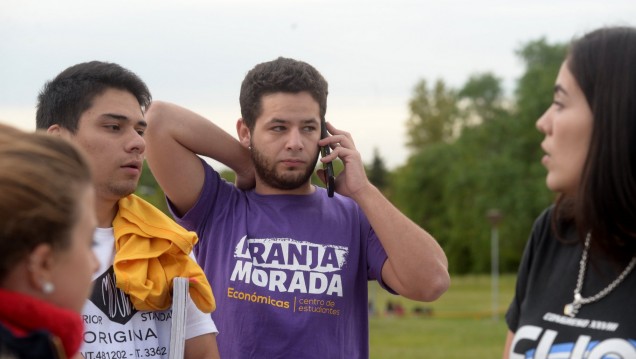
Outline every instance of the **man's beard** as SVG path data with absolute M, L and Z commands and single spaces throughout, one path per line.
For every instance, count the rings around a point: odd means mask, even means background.
M 296 189 L 306 184 L 310 179 L 314 171 L 318 159 L 318 155 L 310 166 L 307 167 L 304 173 L 295 174 L 283 172 L 281 173 L 277 172 L 275 165 L 270 162 L 266 157 L 253 146 L 252 145 L 251 156 L 257 175 L 264 183 L 273 188 L 284 190 L 291 190 Z

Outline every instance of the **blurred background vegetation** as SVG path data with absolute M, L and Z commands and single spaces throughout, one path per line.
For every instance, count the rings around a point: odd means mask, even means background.
M 560 65 L 564 59 L 566 48 L 564 44 L 548 44 L 544 38 L 523 44 L 517 51 L 518 58 L 526 67 L 512 94 L 504 94 L 501 81 L 495 73 L 476 73 L 469 77 L 461 88 L 452 88 L 446 85 L 443 79 L 417 81 L 409 104 L 410 116 L 406 121 L 409 156 L 404 165 L 391 171 L 387 169 L 382 158 L 382 148 L 376 149 L 374 157 L 366 165 L 369 178 L 400 209 L 410 218 L 435 236 L 447 254 L 452 274 L 477 274 L 490 272 L 490 245 L 491 225 L 485 215 L 490 209 L 497 209 L 504 216 L 499 226 L 500 268 L 502 272 L 515 273 L 533 222 L 543 209 L 551 203 L 553 196 L 545 187 L 545 170 L 540 163 L 542 135 L 535 129 L 535 122 L 551 103 L 554 83 Z M 137 193 L 161 209 L 167 211 L 163 193 L 146 166 Z M 235 175 L 230 171 L 223 171 L 222 176 L 232 183 Z M 342 170 L 342 163 L 336 163 L 336 171 Z M 401 125 L 387 121 L 387 126 Z M 313 178 L 314 183 L 320 184 L 317 178 Z

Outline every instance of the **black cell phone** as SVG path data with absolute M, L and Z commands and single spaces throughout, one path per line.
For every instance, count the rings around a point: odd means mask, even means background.
M 327 192 L 329 197 L 333 197 L 334 193 L 335 185 L 335 178 L 332 161 L 327 163 L 323 163 L 323 169 L 325 170 L 326 184 Z M 328 137 L 328 133 L 326 127 L 326 123 L 324 119 L 322 119 L 321 124 L 321 139 Z M 324 157 L 330 154 L 331 150 L 328 144 L 327 146 L 321 146 L 321 156 Z

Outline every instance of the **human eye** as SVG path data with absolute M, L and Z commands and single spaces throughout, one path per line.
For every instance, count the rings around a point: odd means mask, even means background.
M 113 131 L 117 131 L 121 129 L 121 126 L 118 124 L 105 124 L 104 127 L 108 129 Z
M 561 102 L 556 99 L 554 101 L 553 99 L 552 105 L 555 109 L 559 110 L 563 109 L 564 106 L 562 102 Z
M 142 137 L 144 136 L 145 132 L 145 128 L 140 128 L 135 131 Z
M 312 132 L 317 130 L 317 127 L 313 125 L 308 125 L 304 127 L 303 126 L 303 131 L 308 132 Z
M 275 132 L 281 132 L 285 131 L 286 128 L 284 126 L 279 125 L 271 127 L 271 130 Z

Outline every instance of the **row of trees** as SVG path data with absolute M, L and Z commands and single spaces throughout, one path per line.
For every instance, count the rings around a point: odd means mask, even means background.
M 405 165 L 392 172 L 377 176 L 383 171 L 375 167 L 383 162 L 376 157 L 368 169 L 371 180 L 388 176 L 389 180 L 384 189 L 388 197 L 413 220 L 434 234 L 446 252 L 452 273 L 476 273 L 490 271 L 490 224 L 485 215 L 491 209 L 497 209 L 505 216 L 499 227 L 500 239 L 500 263 L 502 271 L 515 272 L 534 220 L 554 199 L 545 186 L 545 170 L 540 163 L 542 134 L 537 131 L 535 122 L 551 103 L 554 81 L 566 50 L 564 45 L 551 45 L 543 39 L 527 43 L 516 53 L 525 65 L 525 73 L 519 80 L 512 98 L 504 98 L 500 79 L 491 73 L 477 74 L 469 78 L 461 89 L 450 88 L 440 79 L 430 86 L 425 79 L 416 84 L 409 106 L 411 115 L 407 122 L 408 143 L 411 153 Z
M 437 80 L 431 87 L 425 79 L 418 82 L 409 105 L 411 115 L 407 122 L 409 147 L 411 152 L 406 164 L 392 171 L 387 170 L 378 150 L 367 167 L 369 179 L 385 192 L 388 198 L 410 218 L 433 234 L 443 247 L 449 259 L 451 272 L 460 274 L 486 272 L 490 269 L 490 226 L 485 214 L 494 207 L 505 215 L 500 227 L 500 263 L 502 271 L 515 272 L 534 219 L 554 198 L 545 186 L 545 171 L 539 162 L 541 135 L 535 128 L 535 121 L 551 103 L 554 80 L 565 54 L 565 46 L 558 44 L 552 45 L 542 39 L 525 44 L 517 53 L 526 68 L 511 99 L 504 97 L 501 80 L 491 73 L 476 74 L 470 77 L 461 89 L 449 88 L 442 80 Z M 137 192 L 166 212 L 166 207 L 163 193 L 146 167 Z M 235 174 L 226 170 L 221 176 L 232 182 Z M 342 163 L 336 163 L 336 172 L 342 169 Z M 319 181 L 315 175 L 312 181 L 318 185 Z

